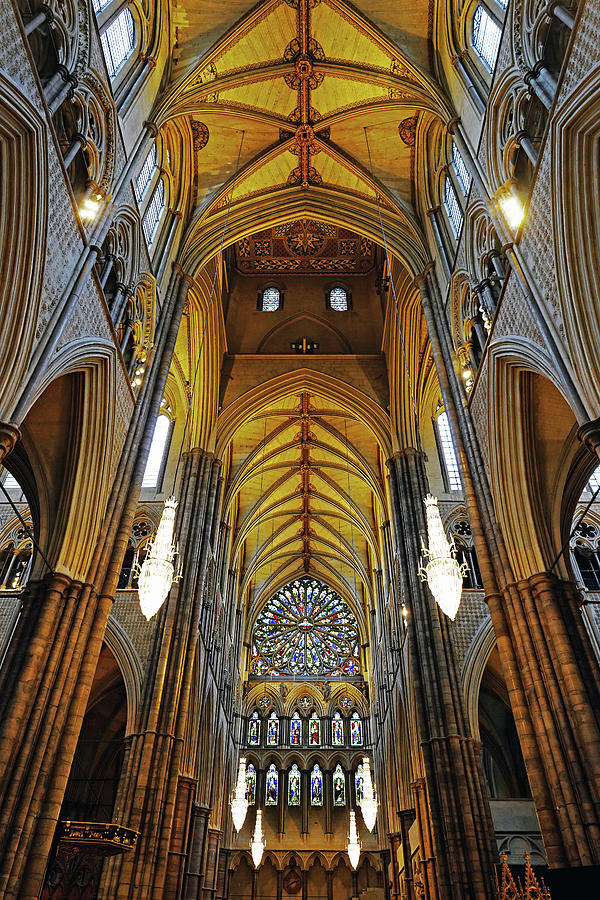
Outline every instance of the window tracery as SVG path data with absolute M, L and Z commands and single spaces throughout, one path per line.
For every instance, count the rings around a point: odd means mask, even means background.
M 571 549 L 572 557 L 581 580 L 585 588 L 590 591 L 600 591 L 600 527 L 593 521 L 586 519 L 577 525 L 571 543 Z
M 323 583 L 308 578 L 292 582 L 267 601 L 257 620 L 253 630 L 251 674 L 318 676 L 354 675 L 359 673 L 358 626 L 354 615 L 345 601 Z
M 139 570 L 147 554 L 149 541 L 155 530 L 155 524 L 148 519 L 142 518 L 135 521 L 133 525 L 128 545 L 123 561 L 119 577 L 117 588 L 119 590 L 137 589 Z

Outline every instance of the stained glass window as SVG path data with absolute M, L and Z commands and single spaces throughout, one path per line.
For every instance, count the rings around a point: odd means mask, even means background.
M 501 36 L 501 30 L 497 24 L 480 4 L 475 11 L 473 21 L 473 45 L 475 50 L 491 73 L 494 68 L 499 48 Z
M 339 311 L 348 311 L 348 292 L 342 287 L 337 286 L 331 289 L 329 293 L 329 306 L 332 310 Z
M 275 287 L 270 287 L 263 290 L 261 300 L 261 311 L 276 311 L 280 308 L 281 294 L 279 290 Z
M 109 25 L 101 35 L 101 43 L 109 75 L 112 79 L 133 51 L 135 36 L 134 19 L 129 9 L 125 8 Z
M 309 745 L 319 745 L 320 741 L 320 721 L 316 713 L 313 712 L 309 720 Z
M 296 763 L 294 763 L 289 771 L 288 780 L 288 806 L 300 806 L 301 774 Z
M 438 415 L 436 420 L 438 435 L 442 450 L 445 467 L 448 480 L 448 486 L 449 490 L 460 490 L 462 487 L 459 469 L 447 415 L 445 411 Z
M 273 711 L 270 716 L 267 723 L 267 743 L 270 745 L 277 745 L 279 741 L 279 720 L 274 711 Z
M 247 767 L 246 772 L 246 798 L 248 801 L 249 805 L 254 805 L 256 796 L 256 771 L 254 766 L 251 762 Z
M 358 767 L 355 774 L 355 782 L 356 800 L 356 804 L 360 806 L 363 798 L 364 784 L 363 766 L 362 762 Z
M 336 593 L 321 582 L 306 578 L 292 582 L 268 600 L 258 617 L 253 631 L 251 671 L 255 675 L 332 676 L 355 675 L 360 672 L 357 621 L 347 603 Z
M 343 726 L 343 720 L 339 712 L 337 710 L 332 719 L 332 745 L 340 746 L 344 744 Z
M 135 191 L 138 202 L 142 200 L 153 178 L 155 172 L 158 166 L 158 154 L 156 145 L 154 142 L 135 181 Z
M 345 775 L 340 763 L 338 763 L 333 773 L 332 786 L 333 784 L 333 805 L 338 807 L 346 805 L 346 792 Z
M 362 722 L 357 712 L 352 715 L 350 722 L 351 742 L 352 746 L 362 746 L 363 741 L 362 732 Z
M 311 806 L 323 806 L 323 775 L 318 764 L 315 764 L 311 773 L 311 796 L 310 798 Z
M 290 721 L 290 744 L 298 746 L 301 744 L 302 728 L 302 722 L 299 713 L 296 711 L 293 715 Z
M 248 726 L 248 744 L 254 746 L 260 745 L 260 721 L 258 712 L 254 711 L 250 719 Z
M 265 789 L 265 805 L 277 805 L 278 801 L 278 772 L 276 766 L 272 763 L 269 767 L 266 774 Z

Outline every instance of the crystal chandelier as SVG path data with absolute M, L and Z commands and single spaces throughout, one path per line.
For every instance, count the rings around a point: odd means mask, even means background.
M 256 815 L 256 820 L 254 833 L 250 844 L 252 857 L 255 867 L 258 868 L 261 862 L 265 845 L 264 837 L 262 829 L 262 810 L 258 809 Z
M 234 794 L 231 800 L 231 809 L 233 822 L 235 829 L 239 832 L 243 825 L 247 814 L 248 804 L 246 785 L 246 758 L 240 757 L 237 782 Z
M 178 579 L 180 575 L 175 575 L 173 561 L 178 552 L 177 547 L 173 542 L 173 537 L 175 514 L 177 503 L 175 496 L 171 496 L 165 502 L 163 513 L 153 543 L 139 571 L 138 584 L 138 591 L 141 611 L 147 620 L 151 619 L 165 602 L 173 581 Z
M 349 814 L 350 816 L 350 826 L 347 844 L 347 851 L 352 868 L 356 870 L 359 862 L 361 850 L 361 843 L 359 839 L 356 824 L 355 812 L 352 809 Z
M 363 796 L 360 804 L 364 822 L 369 832 L 372 832 L 376 822 L 378 803 L 371 776 L 370 763 L 368 757 L 363 757 Z
M 437 499 L 429 493 L 425 500 L 429 548 L 423 547 L 423 553 L 428 559 L 427 565 L 420 568 L 419 573 L 422 581 L 427 581 L 432 594 L 444 613 L 454 620 L 460 604 L 464 576 L 468 570 L 466 564 L 459 564 L 454 555 L 456 551 L 454 545 L 448 541 L 441 520 Z

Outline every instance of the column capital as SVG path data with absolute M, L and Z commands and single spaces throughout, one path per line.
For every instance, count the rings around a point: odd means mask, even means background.
M 455 134 L 457 128 L 460 124 L 461 120 L 459 116 L 454 116 L 447 124 L 447 129 L 450 134 Z
M 178 277 L 190 288 L 194 283 L 194 278 L 185 272 L 179 263 L 173 262 L 172 264 L 173 270 Z
M 158 134 L 159 129 L 158 125 L 154 122 L 150 120 L 144 121 L 144 127 L 151 133 L 152 137 L 156 138 Z
M 415 285 L 420 289 L 426 282 L 433 268 L 434 264 L 431 260 L 426 265 L 422 272 L 415 275 L 413 280 Z
M 577 433 L 578 439 L 593 453 L 600 457 L 600 418 L 588 422 L 583 424 L 579 429 Z
M 0 461 L 6 458 L 12 451 L 17 442 L 21 439 L 21 433 L 19 428 L 16 424 L 0 422 Z

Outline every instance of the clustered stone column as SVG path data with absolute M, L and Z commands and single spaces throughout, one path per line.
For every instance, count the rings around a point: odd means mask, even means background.
M 440 898 L 462 900 L 492 900 L 495 896 L 493 866 L 496 856 L 494 836 L 481 769 L 463 707 L 461 682 L 455 667 L 447 622 L 438 609 L 427 588 L 418 576 L 422 538 L 426 537 L 424 499 L 428 491 L 423 452 L 408 448 L 388 461 L 391 497 L 404 598 L 408 606 L 409 656 L 425 779 L 428 814 L 430 818 L 435 850 L 436 880 Z

